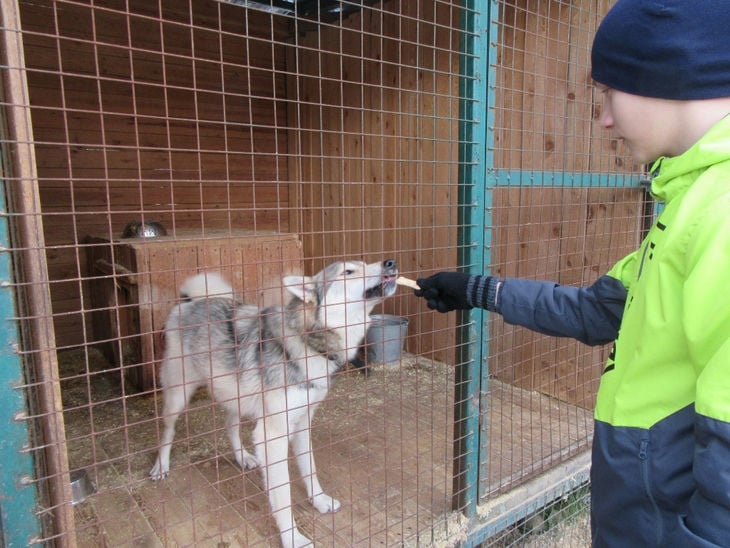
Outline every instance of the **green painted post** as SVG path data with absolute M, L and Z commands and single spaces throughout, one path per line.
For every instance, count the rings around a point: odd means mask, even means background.
M 486 191 L 487 170 L 493 165 L 491 149 L 488 145 L 494 100 L 490 85 L 494 64 L 489 43 L 495 29 L 491 22 L 496 12 L 496 2 L 466 0 L 463 5 L 460 75 L 459 172 L 459 265 L 465 271 L 478 274 L 487 272 L 490 264 L 491 228 L 491 198 Z M 482 396 L 486 388 L 486 359 L 487 353 L 486 312 L 473 310 L 460 315 L 460 328 L 457 337 L 457 365 L 455 375 L 454 477 L 453 506 L 470 518 L 475 515 L 479 497 L 479 476 L 481 455 L 485 454 L 481 440 L 486 417 L 483 413 Z
M 16 313 L 15 301 L 11 283 L 11 263 L 9 251 L 10 247 L 4 184 L 0 196 L 0 280 L 0 424 L 3 428 L 0 440 L 0 544 L 6 547 L 26 547 L 39 536 L 40 526 L 35 514 L 37 493 L 33 483 L 33 463 L 29 450 L 29 435 L 24 417 L 27 417 L 27 404 L 25 399 L 22 361 L 17 351 L 19 340 L 19 332 L 15 321 Z
M 494 165 L 494 140 L 496 89 L 496 68 L 497 64 L 499 4 L 497 0 L 488 0 L 489 10 L 482 23 L 487 30 L 488 42 L 486 57 L 483 63 L 487 76 L 485 84 L 485 99 L 483 115 L 486 121 L 482 136 L 485 161 L 483 184 L 482 230 L 478 233 L 481 237 L 480 244 L 483 251 L 483 273 L 490 273 L 492 260 L 493 212 L 493 177 L 496 172 Z M 480 422 L 479 483 L 477 487 L 477 505 L 484 495 L 484 489 L 487 485 L 488 471 L 488 434 L 487 395 L 489 344 L 488 314 L 484 312 L 479 334 L 481 338 L 481 381 L 479 402 L 482 418 Z

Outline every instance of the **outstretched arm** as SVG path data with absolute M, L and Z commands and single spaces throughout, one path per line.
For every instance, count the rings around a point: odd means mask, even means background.
M 478 307 L 501 314 L 508 323 L 525 327 L 537 332 L 553 336 L 570 337 L 590 345 L 606 344 L 616 339 L 626 299 L 627 290 L 618 279 L 605 275 L 598 279 L 593 285 L 585 287 L 562 286 L 553 282 L 539 281 L 517 278 L 502 279 L 488 276 L 479 276 L 455 272 L 441 272 L 430 277 L 419 279 L 418 284 L 421 289 L 414 291 L 416 295 L 425 298 L 429 307 L 441 312 Z

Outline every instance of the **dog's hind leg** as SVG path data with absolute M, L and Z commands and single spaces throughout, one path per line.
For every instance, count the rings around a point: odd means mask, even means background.
M 164 402 L 163 409 L 163 418 L 164 428 L 160 443 L 161 443 L 158 456 L 154 465 L 149 473 L 149 477 L 153 480 L 160 480 L 166 478 L 169 473 L 170 454 L 173 440 L 175 433 L 175 425 L 180 413 L 184 410 L 193 394 L 202 383 L 194 383 L 192 384 L 178 384 L 171 386 L 164 386 L 163 391 Z
M 233 448 L 235 457 L 237 462 L 242 469 L 249 470 L 254 468 L 259 465 L 257 458 L 248 452 L 242 445 L 240 433 L 240 418 L 239 414 L 228 410 L 226 421 L 226 430 L 231 444 Z
M 312 546 L 312 541 L 300 533 L 293 517 L 288 457 L 288 425 L 286 403 L 286 396 L 283 390 L 273 390 L 264 394 L 264 417 L 258 421 L 253 433 L 257 456 L 261 465 L 261 470 L 272 513 L 278 527 L 282 544 L 286 548 Z
M 340 502 L 329 495 L 325 494 L 318 479 L 311 441 L 311 419 L 315 409 L 310 408 L 304 412 L 302 417 L 292 434 L 292 447 L 297 459 L 298 465 L 306 487 L 309 498 L 315 508 L 322 513 L 337 512 L 340 507 Z

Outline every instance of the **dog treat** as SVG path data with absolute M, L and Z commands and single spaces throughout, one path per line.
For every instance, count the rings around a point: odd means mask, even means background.
M 415 280 L 410 279 L 403 276 L 398 276 L 396 280 L 397 285 L 402 285 L 406 286 L 415 290 L 420 289 L 420 287 Z

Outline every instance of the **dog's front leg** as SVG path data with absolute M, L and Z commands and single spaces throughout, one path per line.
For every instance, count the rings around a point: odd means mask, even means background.
M 231 444 L 233 448 L 235 457 L 237 462 L 242 469 L 249 470 L 258 466 L 258 462 L 255 456 L 250 454 L 243 448 L 240 433 L 240 419 L 239 414 L 229 409 L 226 422 L 226 430 Z
M 296 456 L 300 471 L 305 483 L 309 498 L 315 508 L 322 513 L 337 512 L 340 508 L 340 502 L 329 495 L 325 494 L 318 479 L 311 440 L 311 422 L 316 406 L 311 404 L 298 423 L 293 427 L 292 444 L 293 450 Z
M 288 466 L 288 421 L 286 405 L 286 395 L 282 389 L 265 393 L 264 399 L 264 418 L 258 421 L 253 433 L 257 456 L 260 463 L 265 487 L 267 491 L 272 513 L 279 529 L 282 545 L 286 548 L 312 546 L 312 541 L 300 533 L 293 517 L 290 482 Z

